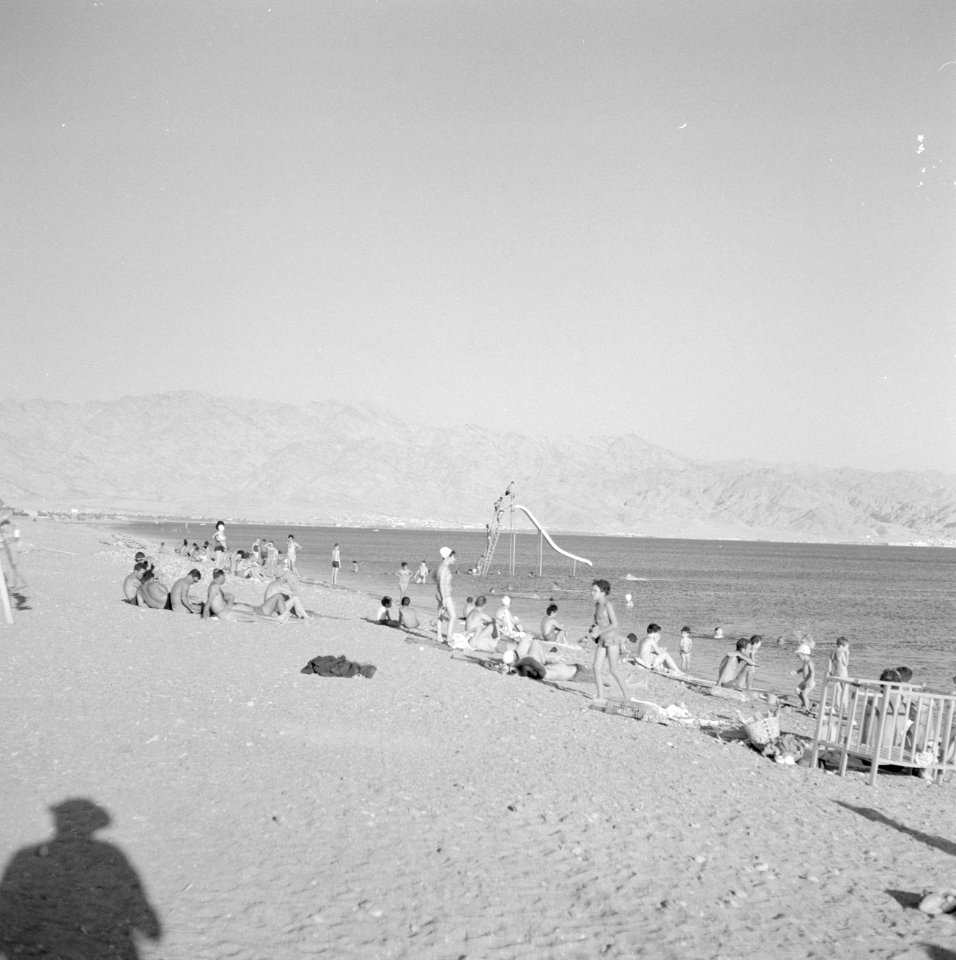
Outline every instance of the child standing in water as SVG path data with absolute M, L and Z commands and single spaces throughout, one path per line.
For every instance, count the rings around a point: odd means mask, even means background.
M 811 706 L 809 695 L 815 686 L 815 669 L 811 658 L 812 650 L 809 644 L 803 643 L 798 647 L 796 652 L 800 662 L 800 667 L 792 672 L 802 678 L 798 681 L 797 690 L 801 707 L 804 711 L 811 712 Z
M 588 634 L 597 644 L 593 665 L 598 701 L 604 701 L 602 670 L 606 658 L 611 675 L 618 684 L 624 701 L 631 699 L 618 669 L 618 658 L 622 641 L 613 605 L 608 598 L 611 590 L 609 582 L 602 579 L 593 581 L 591 593 L 595 603 L 594 622 L 589 630 Z
M 679 649 L 681 660 L 681 670 L 686 673 L 690 671 L 690 665 L 693 643 L 690 628 L 686 626 L 681 629 Z

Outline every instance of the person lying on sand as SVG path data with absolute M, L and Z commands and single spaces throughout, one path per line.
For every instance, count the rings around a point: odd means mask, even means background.
M 136 594 L 136 605 L 141 606 L 146 606 L 152 609 L 170 609 L 169 589 L 155 577 L 152 571 L 147 569 L 143 571 L 140 584 Z
M 661 649 L 659 645 L 661 629 L 656 623 L 650 623 L 647 628 L 647 634 L 640 644 L 635 662 L 652 670 L 659 670 L 677 673 L 681 672 L 677 664 L 669 654 L 666 648 Z
M 566 643 L 566 634 L 563 626 L 557 619 L 557 613 L 558 609 L 557 605 L 552 603 L 546 609 L 546 613 L 541 622 L 540 627 L 540 631 L 542 640 L 552 643 Z
M 276 594 L 257 607 L 244 603 L 237 603 L 232 594 L 224 590 L 225 572 L 217 568 L 213 573 L 213 578 L 209 588 L 207 599 L 202 615 L 204 619 L 214 616 L 221 620 L 237 622 L 249 622 L 260 621 L 286 624 L 292 612 L 286 608 L 282 594 Z
M 135 603 L 137 593 L 141 584 L 143 574 L 147 569 L 145 563 L 138 562 L 134 567 L 132 572 L 126 576 L 122 586 L 125 600 L 130 603 Z
M 302 602 L 298 596 L 296 590 L 291 581 L 290 575 L 285 570 L 266 585 L 264 599 L 268 600 L 277 594 L 284 597 L 287 606 L 297 618 L 305 620 L 311 619 Z
M 517 657 L 514 663 L 514 671 L 520 675 L 533 679 L 544 680 L 573 680 L 579 669 L 578 664 L 571 664 L 548 656 L 545 652 L 543 644 L 539 639 L 526 636 L 519 641 L 513 656 Z M 512 658 L 508 655 L 507 660 Z
M 173 612 L 196 614 L 202 614 L 203 604 L 189 600 L 189 590 L 191 586 L 201 580 L 201 574 L 199 570 L 194 568 L 183 577 L 175 581 L 169 593 L 171 608 Z

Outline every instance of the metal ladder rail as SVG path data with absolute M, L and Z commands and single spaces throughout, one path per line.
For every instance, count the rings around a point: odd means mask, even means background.
M 490 568 L 498 540 L 500 536 L 501 528 L 500 521 L 496 520 L 482 566 L 479 572 L 479 576 L 485 576 L 488 572 Z

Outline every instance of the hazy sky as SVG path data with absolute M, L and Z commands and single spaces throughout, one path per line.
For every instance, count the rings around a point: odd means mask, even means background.
M 410 420 L 476 423 L 526 433 L 633 433 L 687 455 L 708 459 L 752 458 L 886 469 L 956 469 L 956 5 L 949 0 L 904 3 L 701 0 L 401 2 L 10 2 L 0 7 L 0 258 L 4 396 L 85 400 L 184 389 L 302 402 L 329 398 L 383 402 Z

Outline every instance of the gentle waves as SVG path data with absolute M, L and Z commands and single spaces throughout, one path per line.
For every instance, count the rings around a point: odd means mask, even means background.
M 467 595 L 511 593 L 514 611 L 526 627 L 536 630 L 550 597 L 559 605 L 559 616 L 573 638 L 583 637 L 591 618 L 590 584 L 596 578 L 608 579 L 621 627 L 642 637 L 651 620 L 663 626 L 663 640 L 676 660 L 679 628 L 689 625 L 695 636 L 691 673 L 713 679 L 719 662 L 737 637 L 759 632 L 765 639 L 758 657 L 757 685 L 781 691 L 794 689 L 795 639 L 805 633 L 816 639 L 814 659 L 820 684 L 835 637 L 845 634 L 851 642 L 850 675 L 875 678 L 884 667 L 910 666 L 916 682 L 949 690 L 956 671 L 956 549 L 901 547 L 552 535 L 559 547 L 592 561 L 593 568 L 571 562 L 543 544 L 539 577 L 539 536 L 534 532 L 520 532 L 515 539 L 515 577 L 509 576 L 511 537 L 502 530 L 490 576 L 481 580 L 466 573 L 486 548 L 482 532 L 278 526 L 227 524 L 230 549 L 248 549 L 256 537 L 273 540 L 282 552 L 290 532 L 301 545 L 298 564 L 302 578 L 329 581 L 331 545 L 339 541 L 343 563 L 338 585 L 376 595 L 398 593 L 395 571 L 404 559 L 414 572 L 423 558 L 434 571 L 442 544 L 456 549 L 460 563 L 453 594 L 462 601 Z M 191 522 L 187 531 L 183 524 L 125 524 L 129 534 L 170 549 L 183 540 L 212 540 L 213 525 Z M 410 588 L 418 610 L 432 613 L 435 589 L 431 583 Z M 724 641 L 711 639 L 716 626 L 724 629 Z M 625 606 L 626 593 L 632 594 L 634 608 Z M 359 561 L 359 573 L 352 573 L 351 561 Z

